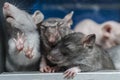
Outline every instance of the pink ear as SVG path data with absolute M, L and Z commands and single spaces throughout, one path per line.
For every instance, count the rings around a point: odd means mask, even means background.
M 95 45 L 95 41 L 96 35 L 95 34 L 91 34 L 89 35 L 84 38 L 83 39 L 83 43 L 84 47 L 89 46 L 93 46 L 94 43 Z
M 44 16 L 38 9 L 37 12 L 36 10 L 32 16 L 35 23 L 36 24 L 38 24 L 43 21 L 44 17 Z
M 64 17 L 64 19 L 67 23 L 69 27 L 73 24 L 72 17 L 74 13 L 72 10 L 71 12 Z
M 104 25 L 105 26 L 101 29 L 104 31 L 108 33 L 111 33 L 112 28 L 111 25 L 108 24 Z

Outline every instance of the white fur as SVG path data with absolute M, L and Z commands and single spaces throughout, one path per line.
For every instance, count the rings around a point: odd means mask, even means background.
M 100 25 L 95 22 L 94 21 L 89 19 L 86 19 L 82 21 L 75 26 L 74 31 L 77 32 L 81 32 L 86 35 L 93 34 L 97 35 L 96 36 L 96 43 L 99 44 L 100 44 L 100 40 L 102 36 L 102 33 Z
M 6 18 L 6 15 L 10 15 L 10 16 L 14 17 L 14 19 L 10 18 L 8 18 L 5 20 L 9 23 L 10 23 L 11 26 L 9 27 L 13 27 L 19 29 L 22 33 L 26 34 L 24 35 L 26 39 L 24 45 L 24 49 L 20 52 L 18 52 L 17 48 L 16 48 L 14 40 L 13 42 L 13 38 L 14 38 L 16 37 L 11 37 L 8 41 L 8 45 L 9 49 L 8 50 L 8 54 L 6 60 L 6 67 L 8 71 L 13 71 L 26 70 L 28 66 L 29 67 L 31 65 L 37 65 L 36 62 L 38 62 L 40 58 L 41 54 L 40 53 L 40 46 L 39 48 L 40 44 L 39 35 L 36 29 L 37 28 L 35 22 L 34 23 L 35 19 L 34 21 L 35 18 L 37 21 L 37 23 L 41 21 L 42 20 L 38 21 L 41 18 L 37 18 L 37 16 L 38 15 L 40 14 L 38 14 L 37 13 L 35 17 L 33 20 L 33 17 L 24 11 L 23 11 L 19 9 L 13 5 L 9 3 L 6 2 L 4 5 L 9 4 L 9 8 L 7 9 L 6 10 L 3 5 L 3 9 L 3 13 Z M 32 59 L 27 58 L 25 55 L 25 49 L 27 49 L 28 45 L 31 49 L 33 46 L 33 53 L 32 51 L 33 56 Z M 18 69 L 21 68 L 21 65 L 23 69 Z M 11 35 L 13 34 L 11 33 L 10 33 Z M 38 16 L 39 17 L 41 16 Z M 31 68 L 32 70 L 32 67 Z

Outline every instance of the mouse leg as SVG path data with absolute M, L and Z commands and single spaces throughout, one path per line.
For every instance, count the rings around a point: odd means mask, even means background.
M 44 56 L 45 55 L 42 55 L 41 60 L 39 71 L 41 72 L 52 73 L 53 73 L 59 70 L 58 66 L 51 67 L 47 64 L 46 59 Z
M 59 70 L 59 68 L 55 67 L 51 67 L 47 65 L 42 65 L 40 68 L 40 72 L 53 73 Z
M 24 34 L 23 32 L 21 36 L 19 32 L 17 34 L 17 39 L 13 38 L 13 40 L 15 43 L 16 47 L 19 52 L 23 50 L 24 46 L 25 39 Z
M 56 66 L 52 67 L 51 68 L 51 73 L 53 73 L 59 71 L 60 67 Z
M 33 54 L 33 48 L 30 48 L 29 45 L 25 51 L 25 56 L 30 59 L 32 59 L 34 55 Z
M 64 78 L 71 79 L 69 78 L 74 78 L 78 72 L 82 72 L 81 71 L 79 67 L 73 67 L 69 69 L 67 69 L 64 73 Z
M 47 65 L 45 57 L 42 55 L 41 60 L 40 67 L 39 71 L 42 72 L 51 72 L 51 67 Z

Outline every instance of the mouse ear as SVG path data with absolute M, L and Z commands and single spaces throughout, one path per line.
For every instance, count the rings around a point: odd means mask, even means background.
M 36 24 L 38 24 L 43 21 L 44 17 L 45 16 L 41 13 L 43 12 L 40 12 L 38 9 L 37 12 L 36 10 L 32 16 L 35 23 Z
M 83 46 L 86 47 L 90 47 L 94 45 L 95 44 L 95 40 L 96 36 L 95 34 L 91 34 L 83 38 Z
M 102 29 L 104 32 L 111 33 L 112 28 L 111 25 L 107 24 L 105 25 L 104 25 Z
M 70 13 L 66 15 L 63 19 L 67 22 L 69 28 L 73 23 L 72 18 L 72 17 L 74 13 L 72 10 Z
M 103 35 L 104 38 L 109 38 L 110 34 L 112 30 L 112 28 L 110 24 L 107 24 L 102 27 Z

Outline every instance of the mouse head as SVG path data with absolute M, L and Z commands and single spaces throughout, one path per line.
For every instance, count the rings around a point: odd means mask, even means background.
M 49 42 L 47 43 L 54 44 L 64 36 L 70 32 L 71 32 L 70 26 L 72 25 L 72 18 L 73 12 L 72 12 L 68 14 L 62 19 L 58 18 L 50 18 L 42 22 L 41 27 L 40 25 L 41 31 L 42 33 L 40 34 L 44 33 L 43 34 L 47 40 Z
M 119 44 L 120 42 L 119 38 L 120 36 L 120 32 L 118 31 L 120 28 L 119 29 L 120 25 L 119 24 L 115 22 L 110 22 L 112 23 L 106 23 L 102 28 L 103 35 L 101 39 L 101 43 L 103 48 L 108 49 L 106 48 L 110 48 Z
M 59 42 L 58 43 L 55 47 L 55 48 L 51 50 L 52 51 L 48 54 L 47 58 L 53 63 L 58 64 L 63 64 L 71 61 L 79 58 L 84 57 L 81 55 L 88 55 L 86 54 L 90 53 L 94 46 L 95 42 L 95 34 L 92 34 L 85 36 L 81 33 L 74 33 L 67 35 Z
M 6 20 L 11 26 L 12 27 L 17 28 L 24 31 L 25 30 L 30 30 L 30 31 L 37 28 L 36 25 L 37 24 L 41 22 L 44 18 L 43 14 L 39 11 L 37 11 L 32 15 L 31 15 L 26 12 L 22 10 L 21 10 L 15 6 L 7 2 L 5 2 L 3 6 L 3 14 Z

